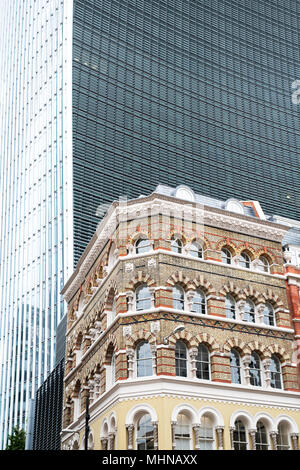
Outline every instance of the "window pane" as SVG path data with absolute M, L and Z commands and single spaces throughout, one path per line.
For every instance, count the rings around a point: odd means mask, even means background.
M 249 322 L 255 322 L 255 311 L 254 304 L 249 300 L 248 299 L 245 303 L 244 311 L 243 316 L 243 320 Z
M 250 266 L 250 258 L 247 254 L 247 253 L 242 252 L 240 256 L 239 264 L 241 267 L 248 268 L 249 270 Z
M 289 450 L 290 448 L 289 441 L 289 437 L 288 428 L 286 424 L 287 423 L 280 423 L 278 426 L 277 445 L 277 449 L 280 450 Z
M 152 358 L 151 349 L 149 343 L 146 342 L 140 343 L 137 349 L 137 377 L 151 376 L 153 372 L 152 367 Z
M 200 449 L 203 450 L 211 450 L 213 449 L 214 439 L 214 432 L 212 423 L 211 419 L 207 416 L 203 416 L 201 420 L 200 431 L 199 429 Z
M 197 313 L 205 314 L 206 312 L 206 303 L 205 294 L 200 290 L 196 290 L 195 294 L 194 294 L 192 307 L 191 311 Z
M 251 385 L 257 386 L 261 386 L 261 377 L 260 364 L 260 360 L 257 354 L 253 353 L 251 356 L 251 360 L 249 366 L 250 381 Z
M 230 357 L 231 377 L 231 382 L 234 383 L 240 384 L 241 382 L 241 376 L 240 359 L 239 354 L 233 348 L 230 353 Z
M 174 431 L 175 434 L 175 438 L 176 450 L 186 450 L 190 449 L 190 438 L 191 440 L 190 431 L 190 426 L 188 418 L 182 413 L 181 412 L 178 416 Z
M 227 264 L 231 264 L 232 258 L 231 252 L 227 249 L 223 248 L 225 249 L 222 249 L 221 254 L 222 259 L 222 263 Z
M 247 450 L 247 443 L 246 432 L 244 424 L 239 420 L 238 419 L 235 423 L 235 428 L 233 432 L 233 444 L 234 450 Z
M 263 313 L 263 319 L 265 324 L 268 325 L 274 326 L 275 325 L 274 310 L 271 304 L 267 303 L 266 304 Z
M 257 430 L 255 436 L 256 446 L 256 450 L 266 450 L 268 449 L 268 445 L 267 434 L 266 429 L 264 425 L 260 420 L 257 424 Z
M 201 258 L 203 253 L 202 248 L 198 243 L 192 243 L 190 247 L 189 254 L 194 257 Z
M 150 241 L 147 239 L 141 239 L 136 242 L 136 253 L 139 254 L 150 251 L 151 247 Z
M 271 387 L 275 388 L 280 389 L 282 388 L 281 371 L 281 367 L 279 359 L 275 356 L 272 356 L 271 359 L 270 367 L 271 381 L 270 383 Z
M 172 239 L 171 244 L 171 250 L 174 252 L 178 253 L 182 253 L 182 243 L 180 239 Z
M 228 318 L 235 319 L 236 317 L 236 312 L 235 314 L 236 306 L 235 301 L 229 294 L 228 296 L 227 294 L 225 303 L 226 317 Z
M 178 286 L 174 286 L 173 289 L 173 307 L 176 309 L 183 310 L 184 308 L 184 292 L 182 288 Z
M 201 344 L 198 348 L 198 353 L 196 357 L 196 377 L 200 379 L 210 380 L 209 379 L 209 374 L 210 376 L 209 369 L 209 353 L 206 347 L 207 346 L 205 346 Z
M 149 288 L 146 286 L 142 286 L 137 289 L 136 294 L 136 310 L 141 310 L 150 309 L 152 305 L 151 300 L 151 296 Z
M 137 428 L 137 449 L 140 450 L 152 450 L 154 449 L 154 445 L 153 426 L 151 420 L 150 414 L 146 414 L 139 420 Z
M 181 341 L 177 341 L 175 349 L 175 353 L 176 371 L 176 376 L 187 377 L 187 352 L 186 345 Z

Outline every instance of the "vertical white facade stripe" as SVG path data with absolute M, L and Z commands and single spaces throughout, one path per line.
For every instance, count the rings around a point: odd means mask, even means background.
M 72 161 L 72 32 L 73 0 L 0 0 L 0 206 L 0 449 L 6 446 L 7 438 L 14 426 L 26 428 L 29 401 L 53 368 L 55 357 L 55 334 L 57 325 L 64 313 L 64 306 L 60 296 L 60 290 L 73 271 L 73 204 Z

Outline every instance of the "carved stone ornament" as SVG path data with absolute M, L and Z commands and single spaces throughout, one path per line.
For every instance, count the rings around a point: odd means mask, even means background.
M 148 266 L 149 268 L 153 268 L 156 267 L 156 262 L 155 258 L 150 258 L 148 261 Z
M 125 272 L 129 272 L 133 271 L 134 267 L 134 264 L 132 263 L 126 263 L 125 266 Z
M 159 321 L 155 321 L 151 322 L 150 326 L 151 332 L 152 333 L 158 333 L 160 330 L 160 321 L 158 320 Z
M 127 325 L 129 326 L 124 326 L 123 329 L 123 337 L 130 336 L 132 331 L 132 329 L 131 325 Z

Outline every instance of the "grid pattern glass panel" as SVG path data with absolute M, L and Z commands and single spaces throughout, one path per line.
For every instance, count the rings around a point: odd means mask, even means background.
M 77 259 L 93 233 L 97 223 L 96 207 L 124 195 L 135 197 L 152 192 L 159 182 L 174 186 L 184 183 L 196 192 L 226 200 L 232 197 L 242 200 L 259 200 L 266 212 L 300 219 L 299 109 L 291 100 L 293 80 L 299 79 L 300 45 L 300 16 L 296 0 L 252 0 L 220 0 L 170 1 L 150 0 L 138 2 L 134 0 L 74 0 L 73 57 L 74 209 L 75 254 Z

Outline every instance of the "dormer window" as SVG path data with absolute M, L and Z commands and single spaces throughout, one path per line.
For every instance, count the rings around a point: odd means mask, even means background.
M 239 265 L 244 268 L 250 269 L 251 264 L 251 260 L 249 255 L 244 251 L 243 251 L 240 256 Z
M 151 249 L 151 244 L 148 238 L 141 238 L 136 242 L 135 246 L 136 254 L 141 254 L 147 252 L 149 252 Z
M 182 253 L 182 241 L 178 238 L 172 237 L 171 244 L 171 250 L 176 253 Z
M 271 272 L 270 271 L 270 269 L 268 260 L 264 256 L 260 256 L 258 260 L 257 266 L 259 271 L 267 273 Z
M 189 253 L 191 256 L 202 259 L 203 257 L 203 250 L 202 245 L 198 242 L 192 242 L 190 246 Z
M 221 255 L 222 263 L 227 264 L 231 264 L 232 260 L 232 255 L 230 251 L 226 248 L 223 248 L 221 251 Z

